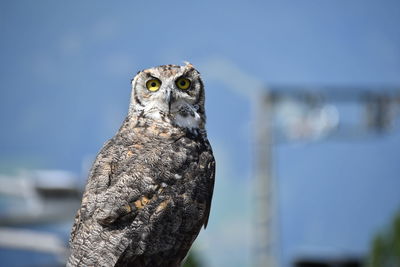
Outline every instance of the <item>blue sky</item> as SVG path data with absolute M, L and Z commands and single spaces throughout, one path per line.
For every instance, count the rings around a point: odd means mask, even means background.
M 156 65 L 191 61 L 203 74 L 207 90 L 208 131 L 218 162 L 218 172 L 214 203 L 209 228 L 203 232 L 197 245 L 209 266 L 248 266 L 250 262 L 254 181 L 252 167 L 253 124 L 251 102 L 255 85 L 346 86 L 400 86 L 400 4 L 396 1 L 341 1 L 199 1 L 192 3 L 185 1 L 120 1 L 111 3 L 106 1 L 0 1 L 1 56 L 0 69 L 0 171 L 6 172 L 22 168 L 57 168 L 81 172 L 83 162 L 93 158 L 103 143 L 115 133 L 127 112 L 130 80 L 138 70 Z M 300 255 L 324 253 L 331 255 L 364 254 L 373 233 L 383 227 L 400 205 L 398 151 L 400 147 L 400 134 L 398 129 L 390 134 L 350 141 L 332 140 L 304 143 L 290 143 L 279 145 L 274 150 L 274 171 L 278 183 L 281 263 L 287 264 Z M 238 86 L 234 78 L 214 66 L 219 62 L 228 62 L 250 77 Z

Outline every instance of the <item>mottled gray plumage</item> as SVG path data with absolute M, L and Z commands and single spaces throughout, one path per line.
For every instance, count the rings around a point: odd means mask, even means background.
M 204 89 L 198 72 L 190 63 L 184 66 L 166 65 L 157 67 L 139 72 L 132 81 L 131 101 L 127 118 L 115 136 L 104 145 L 93 164 L 82 200 L 82 204 L 76 216 L 70 239 L 71 255 L 66 266 L 108 266 L 167 267 L 180 266 L 188 251 L 203 225 L 207 226 L 214 183 L 215 169 L 215 161 L 205 132 Z

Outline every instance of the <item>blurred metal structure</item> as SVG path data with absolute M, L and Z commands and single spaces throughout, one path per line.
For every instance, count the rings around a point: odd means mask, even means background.
M 0 175 L 0 226 L 12 226 L 31 223 L 36 224 L 54 221 L 61 221 L 73 218 L 73 215 L 79 206 L 80 201 L 80 197 L 82 193 L 78 183 L 78 178 L 72 173 L 61 170 L 33 170 L 29 171 L 22 171 L 15 175 Z
M 273 218 L 275 211 L 274 197 L 272 187 L 272 149 L 273 145 L 272 122 L 272 100 L 270 95 L 266 95 L 265 97 L 259 99 L 256 109 L 256 119 L 257 131 L 255 132 L 256 146 L 256 178 L 257 182 L 256 203 L 258 212 L 256 218 L 256 249 L 257 253 L 255 259 L 256 266 L 277 266 L 277 262 L 274 255 L 276 246 L 274 238 L 273 224 Z
M 361 138 L 363 133 L 385 133 L 393 127 L 400 112 L 400 88 L 342 88 L 338 87 L 326 88 L 320 88 L 316 90 L 292 87 L 275 87 L 269 90 L 258 92 L 254 117 L 256 122 L 254 130 L 256 141 L 255 146 L 256 162 L 255 171 L 257 191 L 257 207 L 255 225 L 255 266 L 262 267 L 273 267 L 280 266 L 279 259 L 279 232 L 277 220 L 277 197 L 274 191 L 273 163 L 273 146 L 282 142 L 305 141 L 312 141 L 330 136 L 339 129 L 346 134 L 340 135 L 340 139 Z M 336 107 L 343 103 L 361 106 L 364 114 L 363 118 L 364 122 L 355 126 L 340 124 L 340 113 Z M 360 128 L 355 131 L 345 131 L 347 127 Z
M 275 267 L 280 266 L 279 232 L 277 220 L 279 219 L 278 198 L 273 186 L 278 184 L 273 175 L 273 147 L 277 144 L 292 142 L 305 141 L 309 142 L 329 137 L 345 141 L 368 137 L 368 134 L 382 134 L 392 129 L 399 118 L 400 110 L 400 88 L 387 86 L 376 86 L 372 87 L 362 86 L 357 87 L 353 86 L 272 86 L 266 87 L 264 82 L 246 72 L 229 60 L 218 58 L 205 61 L 202 67 L 207 78 L 223 82 L 226 86 L 249 100 L 253 108 L 253 124 L 255 164 L 256 190 L 254 243 L 253 262 L 251 266 L 262 267 Z M 342 122 L 340 105 L 357 105 L 361 107 L 360 112 L 361 118 L 357 118 L 357 122 Z M 343 113 L 348 112 L 345 108 Z
M 79 205 L 82 192 L 79 183 L 78 176 L 70 172 L 62 170 L 22 170 L 14 174 L 0 174 L 0 250 L 1 266 L 64 266 L 68 252 L 67 243 L 74 214 Z
M 63 240 L 54 234 L 41 231 L 37 231 L 25 229 L 21 229 L 9 227 L 0 227 L 0 248 L 12 248 L 16 249 L 38 251 L 40 252 L 53 253 L 64 259 L 67 254 L 67 249 L 64 244 Z

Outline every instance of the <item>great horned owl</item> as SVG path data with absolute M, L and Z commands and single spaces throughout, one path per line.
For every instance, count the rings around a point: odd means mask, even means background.
M 90 172 L 80 208 L 77 213 L 70 240 L 71 253 L 66 266 L 148 266 L 179 267 L 203 225 L 207 226 L 214 184 L 215 170 L 215 163 L 211 147 L 207 139 L 205 127 L 204 88 L 199 72 L 188 62 L 185 66 L 165 65 L 138 72 L 132 82 L 131 100 L 127 117 L 116 135 L 105 144 L 97 156 Z

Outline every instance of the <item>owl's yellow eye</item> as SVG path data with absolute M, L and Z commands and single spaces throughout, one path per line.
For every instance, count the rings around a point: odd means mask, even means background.
M 176 82 L 177 87 L 183 90 L 185 90 L 189 88 L 191 84 L 191 81 L 189 79 L 181 77 L 182 78 L 179 78 Z
M 146 82 L 146 86 L 148 90 L 154 92 L 158 90 L 159 90 L 159 89 L 161 85 L 161 81 L 159 79 L 153 78 Z

